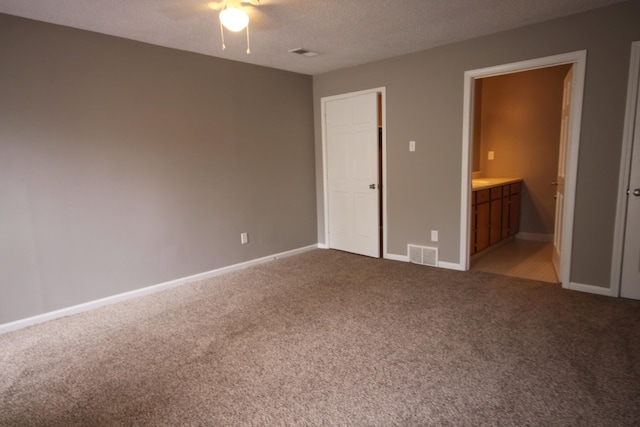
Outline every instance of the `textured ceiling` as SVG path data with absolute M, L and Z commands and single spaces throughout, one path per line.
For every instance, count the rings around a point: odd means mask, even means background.
M 0 0 L 0 12 L 203 54 L 312 75 L 417 51 L 617 3 L 622 0 L 260 0 L 260 7 L 246 7 L 250 17 L 251 55 L 246 55 L 246 34 L 225 32 L 226 50 L 222 50 L 218 13 L 209 6 L 209 0 Z M 291 54 L 288 50 L 299 47 L 319 52 L 320 56 L 308 57 Z

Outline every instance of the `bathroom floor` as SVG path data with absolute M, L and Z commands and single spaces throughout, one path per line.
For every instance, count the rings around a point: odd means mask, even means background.
M 497 248 L 471 261 L 471 269 L 503 275 L 531 279 L 551 283 L 559 283 L 552 262 L 553 244 L 550 242 L 544 242 L 516 239 L 509 241 Z

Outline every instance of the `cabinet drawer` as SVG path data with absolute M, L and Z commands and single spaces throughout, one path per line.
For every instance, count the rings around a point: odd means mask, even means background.
M 490 189 L 490 196 L 491 200 L 495 200 L 503 197 L 503 187 L 495 187 Z
M 476 203 L 479 204 L 484 202 L 488 202 L 490 199 L 490 192 L 489 188 L 484 190 L 479 190 L 475 192 L 476 194 Z
M 510 184 L 510 194 L 516 194 L 520 193 L 521 189 L 521 183 L 519 182 L 515 183 Z

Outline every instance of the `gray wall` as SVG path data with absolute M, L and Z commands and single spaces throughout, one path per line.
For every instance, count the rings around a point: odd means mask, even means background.
M 640 39 L 640 2 L 634 1 L 425 51 L 321 75 L 313 77 L 314 95 L 317 175 L 318 179 L 318 234 L 320 243 L 324 243 L 324 230 L 321 155 L 320 101 L 322 97 L 382 86 L 387 88 L 388 253 L 405 255 L 408 242 L 430 244 L 429 229 L 440 230 L 440 257 L 443 262 L 460 262 L 460 196 L 462 153 L 463 75 L 464 71 L 585 49 L 588 53 L 578 172 L 571 278 L 573 282 L 603 287 L 610 287 L 611 258 L 626 91 L 631 41 Z M 408 140 L 417 140 L 416 153 L 408 153 Z
M 0 15 L 0 260 L 0 324 L 104 297 L 317 243 L 316 232 L 312 83 L 311 77 L 193 54 L 78 30 L 8 16 Z M 240 232 L 249 232 L 250 244 L 240 246 Z
M 554 229 L 556 187 L 549 184 L 557 178 L 563 92 L 563 80 L 571 66 L 563 65 L 481 79 L 482 93 L 480 111 L 480 152 L 481 176 L 486 177 L 522 177 L 524 181 L 521 202 L 521 213 L 520 228 L 521 232 L 552 236 Z M 494 151 L 494 160 L 488 160 L 488 151 Z

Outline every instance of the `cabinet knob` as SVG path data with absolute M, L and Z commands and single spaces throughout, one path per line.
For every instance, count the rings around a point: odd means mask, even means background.
M 374 189 L 376 188 L 376 184 L 370 184 L 369 187 L 370 189 Z

